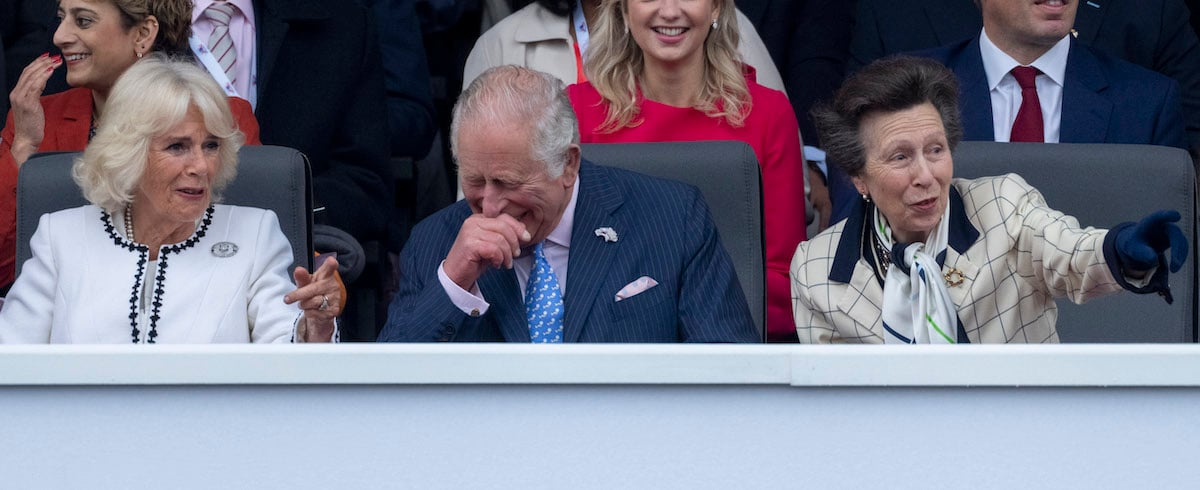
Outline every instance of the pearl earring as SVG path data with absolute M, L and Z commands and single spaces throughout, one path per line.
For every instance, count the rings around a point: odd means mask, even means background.
M 719 29 L 719 26 L 718 21 L 714 19 L 712 23 L 712 29 L 715 30 Z

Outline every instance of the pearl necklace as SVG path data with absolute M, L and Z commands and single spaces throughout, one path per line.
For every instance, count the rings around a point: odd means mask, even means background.
M 126 208 L 125 206 L 124 221 L 125 231 L 128 241 L 134 242 L 134 230 L 132 216 L 132 203 L 127 203 Z
M 867 210 L 868 217 L 865 221 L 863 229 L 863 238 L 864 242 L 869 241 L 874 261 L 874 271 L 875 275 L 882 285 L 886 277 L 891 264 L 891 254 L 880 241 L 876 234 L 872 232 L 875 222 L 871 208 L 868 205 Z

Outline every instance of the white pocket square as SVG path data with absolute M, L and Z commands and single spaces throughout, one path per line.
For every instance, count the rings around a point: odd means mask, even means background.
M 658 285 L 657 281 L 648 276 L 643 276 L 626 285 L 616 293 L 615 300 L 617 302 L 630 298 Z

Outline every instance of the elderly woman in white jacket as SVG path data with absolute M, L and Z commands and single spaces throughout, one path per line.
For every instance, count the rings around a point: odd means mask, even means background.
M 236 174 L 237 152 L 243 140 L 222 91 L 202 69 L 191 63 L 153 57 L 136 62 L 114 86 L 93 140 L 72 171 L 90 205 L 43 215 L 31 242 L 32 258 L 26 262 L 0 312 L 0 343 L 212 343 L 328 341 L 336 338 L 335 321 L 343 293 L 334 276 L 336 261 L 327 261 L 313 274 L 299 267 L 294 272 L 295 284 L 286 273 L 294 255 L 273 211 L 215 204 L 219 192 Z
M 1188 241 L 1178 226 L 1179 212 L 1164 209 L 1108 230 L 1080 226 L 1077 219 L 1049 207 L 1040 192 L 1015 174 L 974 179 L 954 179 L 953 153 L 963 133 L 958 104 L 959 88 L 954 73 L 934 60 L 901 56 L 877 60 L 846 80 L 831 102 L 812 112 L 829 155 L 850 177 L 863 199 L 855 201 L 849 216 L 796 248 L 790 270 L 795 325 L 801 343 L 955 344 L 960 343 L 1058 343 L 1056 297 L 1079 303 L 1124 290 L 1140 294 L 1157 293 L 1172 302 L 1167 274 L 1179 271 L 1187 257 Z

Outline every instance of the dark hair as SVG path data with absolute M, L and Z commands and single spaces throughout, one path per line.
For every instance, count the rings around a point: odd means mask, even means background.
M 940 63 L 929 59 L 906 56 L 893 56 L 873 62 L 846 80 L 836 93 L 832 103 L 822 103 L 811 112 L 829 161 L 839 166 L 847 175 L 858 176 L 866 164 L 865 148 L 860 125 L 864 117 L 872 113 L 901 111 L 930 102 L 939 112 L 950 150 L 954 150 L 963 137 L 958 104 L 958 85 L 954 74 Z
M 537 3 L 552 13 L 559 16 L 566 17 L 570 15 L 575 9 L 578 4 L 579 0 L 537 0 Z
M 173 57 L 192 58 L 189 40 L 191 33 L 191 18 L 193 7 L 193 0 L 111 0 L 120 13 L 123 27 L 128 30 L 152 15 L 157 19 L 159 26 L 158 34 L 151 47 L 151 51 L 160 52 Z

